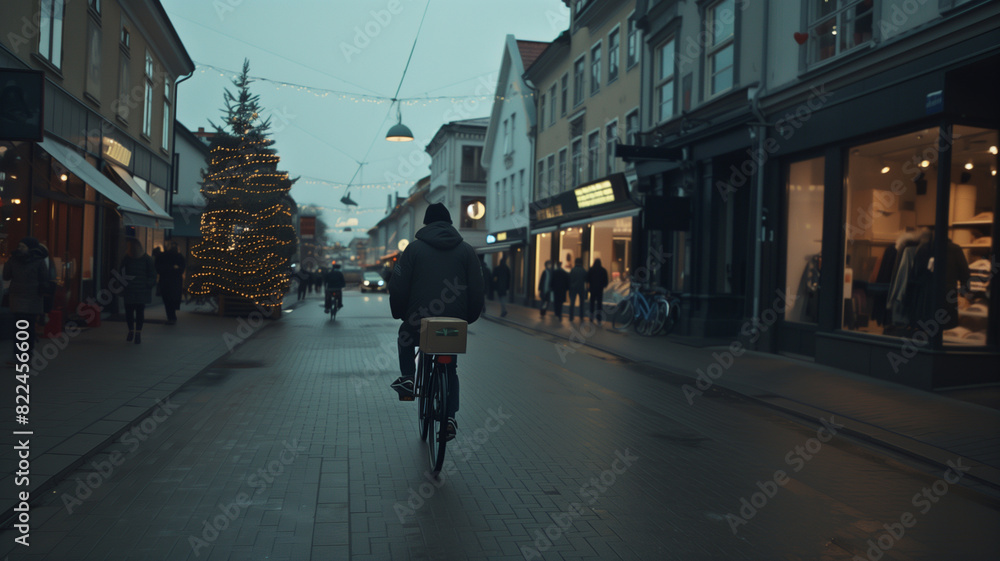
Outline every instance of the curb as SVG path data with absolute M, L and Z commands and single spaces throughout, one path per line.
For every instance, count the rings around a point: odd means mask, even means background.
M 960 461 L 971 468 L 963 477 L 989 487 L 991 491 L 1000 492 L 1000 469 L 985 464 L 898 433 L 893 432 L 859 420 L 775 394 L 761 395 L 767 391 L 737 383 L 716 380 L 712 387 L 733 396 L 740 397 L 791 416 L 800 421 L 806 421 L 813 427 L 821 417 L 835 416 L 844 427 L 840 432 L 942 470 L 949 469 L 948 461 Z M 689 373 L 670 368 L 660 363 L 641 361 L 610 348 L 595 344 L 588 340 L 583 345 L 634 363 L 647 365 L 674 376 L 693 381 L 697 378 Z M 529 330 L 573 342 L 570 337 L 518 323 L 498 316 L 483 314 L 481 318 L 503 325 L 507 325 Z

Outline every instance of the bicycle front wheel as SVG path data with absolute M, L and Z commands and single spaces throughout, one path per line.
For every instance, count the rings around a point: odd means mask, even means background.
M 432 366 L 428 387 L 429 393 L 427 397 L 427 417 L 429 429 L 429 434 L 427 440 L 431 471 L 436 474 L 441 470 L 444 460 L 447 437 L 447 392 L 448 388 L 446 366 L 435 361 Z
M 612 315 L 612 328 L 618 330 L 625 330 L 631 325 L 634 319 L 634 308 L 631 300 L 624 300 L 619 302 Z
M 665 299 L 660 299 L 653 302 L 653 308 L 650 312 L 650 317 L 647 323 L 645 335 L 652 336 L 658 334 L 663 328 L 667 317 L 668 307 L 667 303 Z

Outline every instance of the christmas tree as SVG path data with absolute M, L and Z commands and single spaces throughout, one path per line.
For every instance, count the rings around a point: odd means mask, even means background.
M 279 159 L 268 136 L 269 119 L 262 119 L 258 96 L 250 94 L 249 62 L 245 60 L 242 72 L 233 82 L 237 94 L 225 90 L 225 126 L 217 128 L 210 149 L 208 168 L 202 172 L 202 193 L 207 203 L 201 219 L 202 242 L 191 251 L 199 270 L 191 276 L 190 292 L 197 295 L 210 295 L 220 298 L 243 297 L 259 307 L 271 308 L 280 305 L 290 283 L 289 262 L 296 249 L 296 234 L 291 217 L 295 204 L 289 193 L 293 181 L 286 172 L 277 170 Z

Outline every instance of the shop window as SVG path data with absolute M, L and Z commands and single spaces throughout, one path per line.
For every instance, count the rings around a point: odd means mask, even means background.
M 873 39 L 874 0 L 808 0 L 810 22 L 807 42 L 810 46 L 810 62 L 815 63 L 831 59 L 859 46 L 870 43 Z
M 543 270 L 544 271 L 546 262 L 552 259 L 552 252 L 551 248 L 552 238 L 552 233 L 535 234 L 535 251 L 534 280 L 530 288 L 531 293 L 535 295 L 535 298 L 539 298 L 538 287 Z
M 793 322 L 817 323 L 819 306 L 824 186 L 824 158 L 817 158 L 793 163 L 787 169 L 786 208 L 787 225 L 786 242 L 785 320 Z
M 950 181 L 944 185 L 938 184 L 938 128 L 927 129 L 853 148 L 849 156 L 846 195 L 846 237 L 844 265 L 842 328 L 848 330 L 909 338 L 916 346 L 927 345 L 939 330 L 946 345 L 985 345 L 988 339 L 988 316 L 990 289 L 996 261 L 993 229 L 997 190 L 995 175 L 997 132 L 958 125 L 952 129 Z M 934 245 L 938 191 L 947 189 L 949 201 L 944 286 L 935 285 Z
M 986 345 L 988 340 L 991 287 L 994 275 L 999 272 L 994 214 L 997 207 L 997 170 L 998 133 L 994 130 L 955 125 L 952 132 L 954 140 L 952 153 L 950 210 L 949 215 L 949 236 L 955 247 L 949 244 L 946 288 L 950 289 L 954 281 L 962 284 L 956 296 L 957 325 L 943 332 L 944 345 Z M 967 281 L 962 266 L 963 258 L 968 267 Z M 946 305 L 951 309 L 951 304 L 946 295 Z
M 591 230 L 588 268 L 593 264 L 594 260 L 601 259 L 603 267 L 608 270 L 610 285 L 607 290 L 614 292 L 622 292 L 628 287 L 631 268 L 632 217 L 598 221 L 591 224 Z
M 39 15 L 39 26 L 38 33 L 39 39 L 38 54 L 57 68 L 61 68 L 62 52 L 62 40 L 64 13 L 64 0 L 41 0 Z

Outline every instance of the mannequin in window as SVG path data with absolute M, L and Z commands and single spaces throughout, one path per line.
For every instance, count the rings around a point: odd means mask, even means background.
M 916 286 L 915 319 L 926 321 L 936 321 L 935 299 L 932 288 L 935 263 L 933 256 L 933 231 L 931 238 L 918 246 L 914 259 L 914 281 Z M 966 292 L 970 277 L 970 272 L 967 260 L 961 248 L 949 239 L 947 243 L 945 281 L 944 289 L 945 295 L 944 309 L 948 316 L 946 322 L 942 325 L 942 329 L 950 329 L 958 325 L 958 315 L 957 298 L 959 291 Z

